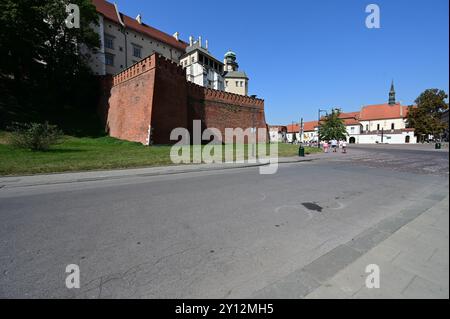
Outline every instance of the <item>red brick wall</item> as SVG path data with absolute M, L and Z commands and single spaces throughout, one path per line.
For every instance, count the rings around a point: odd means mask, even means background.
M 153 97 L 155 78 L 155 58 L 152 56 L 129 68 L 114 77 L 113 82 L 114 86 L 111 90 L 111 96 L 109 100 L 109 110 L 107 120 L 107 130 L 112 137 L 126 140 L 139 142 L 148 146 L 149 140 L 149 133 L 151 122 L 151 117 L 153 102 Z
M 164 58 L 154 54 L 115 76 L 113 80 L 113 86 L 109 103 L 107 126 L 110 135 L 122 139 L 140 142 L 144 144 L 149 144 L 149 131 L 151 127 L 151 140 L 156 144 L 166 144 L 175 142 L 170 140 L 170 132 L 177 127 L 187 127 L 192 134 L 192 121 L 197 119 L 202 121 L 202 129 L 213 127 L 219 129 L 224 137 L 225 128 L 240 128 L 245 129 L 253 127 L 266 128 L 263 100 L 209 89 L 187 82 L 184 70 L 180 67 Z
M 152 140 L 157 144 L 170 144 L 176 141 L 170 141 L 170 134 L 173 129 L 179 127 L 186 128 L 188 124 L 187 94 L 187 89 L 186 76 L 184 70 L 174 63 L 162 57 L 155 56 L 157 61 L 156 66 L 156 76 L 155 80 L 151 123 L 152 129 Z
M 188 82 L 188 97 L 190 112 L 190 121 L 197 119 L 202 120 L 202 128 L 208 128 L 213 127 L 219 129 L 222 135 L 223 141 L 228 142 L 233 142 L 233 140 L 225 140 L 225 128 L 242 128 L 243 130 L 254 127 L 259 128 L 266 128 L 264 109 L 264 101 L 262 100 L 230 93 L 204 88 Z

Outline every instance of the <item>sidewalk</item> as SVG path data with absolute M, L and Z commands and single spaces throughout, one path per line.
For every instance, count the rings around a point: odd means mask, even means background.
M 306 298 L 413 298 L 449 298 L 449 197 L 446 198 L 404 226 L 349 265 L 337 273 L 319 287 L 307 295 Z M 365 280 L 369 274 L 364 272 L 368 264 L 375 264 L 379 266 L 380 272 L 380 288 L 374 288 L 370 289 L 365 286 Z
M 71 183 L 118 179 L 133 177 L 142 177 L 197 172 L 254 167 L 268 165 L 268 159 L 264 159 L 263 163 L 229 163 L 207 164 L 191 164 L 167 166 L 142 168 L 121 169 L 93 171 L 75 172 L 33 175 L 23 176 L 8 176 L 0 177 L 0 189 L 5 188 L 10 188 L 32 186 Z M 305 162 L 315 160 L 323 157 L 324 153 L 316 153 L 301 157 L 294 157 L 278 158 L 278 164 L 288 163 Z

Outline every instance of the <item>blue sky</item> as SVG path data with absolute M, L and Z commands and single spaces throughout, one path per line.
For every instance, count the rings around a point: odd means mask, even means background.
M 240 69 L 246 72 L 250 79 L 249 85 L 250 93 L 265 99 L 266 121 L 270 124 L 288 124 L 303 117 L 305 121 L 317 119 L 317 108 L 328 109 L 339 106 L 345 111 L 358 111 L 362 105 L 387 102 L 390 83 L 394 78 L 397 94 L 397 100 L 410 105 L 422 91 L 428 88 L 438 88 L 449 92 L 449 33 L 448 0 L 300 0 L 259 1 L 255 0 L 201 1 L 158 1 L 116 0 L 120 11 L 133 17 L 141 12 L 144 22 L 170 34 L 179 31 L 183 40 L 187 41 L 190 34 L 208 40 L 211 53 L 221 60 L 228 48 L 236 52 Z M 365 28 L 366 6 L 371 3 L 379 4 L 381 12 L 381 29 L 369 29 Z

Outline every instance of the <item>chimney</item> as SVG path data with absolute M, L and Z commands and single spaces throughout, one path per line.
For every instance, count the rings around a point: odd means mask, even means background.
M 202 38 L 200 35 L 198 38 L 199 47 L 201 48 L 202 46 Z
M 193 44 L 193 37 L 191 36 L 189 36 L 189 45 L 192 46 Z
M 205 40 L 205 49 L 208 50 L 208 40 Z
M 179 32 L 175 32 L 173 35 L 173 36 L 178 42 L 179 38 Z
M 142 24 L 142 18 L 141 14 L 138 14 L 136 18 L 136 21 L 140 24 Z

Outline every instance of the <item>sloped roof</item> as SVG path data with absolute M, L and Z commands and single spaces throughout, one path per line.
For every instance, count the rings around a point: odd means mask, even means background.
M 299 131 L 299 124 L 291 124 L 286 126 L 287 128 L 287 132 L 290 133 L 298 133 Z
M 140 24 L 139 22 L 132 18 L 124 14 L 120 13 L 122 20 L 126 27 L 147 35 L 166 44 L 183 51 L 187 48 L 187 44 L 174 38 L 174 37 L 170 35 L 152 27 L 144 23 Z M 102 14 L 106 18 L 120 24 L 114 5 L 104 0 L 92 0 L 92 1 L 96 8 L 98 13 Z
M 318 121 L 308 121 L 310 122 L 305 122 L 303 125 L 303 131 L 306 132 L 310 131 L 314 131 L 315 129 L 318 125 Z
M 228 71 L 230 72 L 226 72 L 224 75 L 225 78 L 241 78 L 248 79 L 248 78 L 245 72 L 239 71 Z
M 408 113 L 408 106 L 403 106 L 398 103 L 394 104 L 395 105 L 384 104 L 368 105 L 361 108 L 359 119 L 361 121 L 370 120 L 387 119 L 402 118 L 406 118 Z

